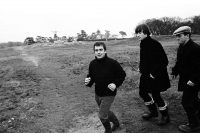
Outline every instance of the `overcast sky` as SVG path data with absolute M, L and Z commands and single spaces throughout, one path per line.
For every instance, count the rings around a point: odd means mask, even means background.
M 191 17 L 196 15 L 200 15 L 200 4 L 199 0 L 0 0 L 0 42 L 15 41 L 24 41 L 25 38 L 29 36 L 34 38 L 38 35 L 48 37 L 53 37 L 53 31 L 57 31 L 58 36 L 74 36 L 82 30 L 85 30 L 87 34 L 91 34 L 92 32 L 96 32 L 98 28 L 102 32 L 100 33 L 105 33 L 105 30 L 109 30 L 113 34 L 118 34 L 121 30 L 126 32 L 129 36 L 133 34 L 135 28 L 138 23 L 144 20 L 153 18 L 170 17 L 179 17 L 184 18 Z

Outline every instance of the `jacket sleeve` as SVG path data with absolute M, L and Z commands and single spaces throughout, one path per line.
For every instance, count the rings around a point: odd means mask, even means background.
M 191 71 L 190 79 L 193 83 L 197 84 L 200 84 L 200 47 L 197 47 L 193 53 L 192 57 L 191 58 L 191 68 L 192 66 Z
M 179 56 L 178 58 L 179 55 L 180 45 L 177 51 L 176 63 L 175 64 L 173 68 L 172 66 L 172 70 L 171 75 L 178 76 L 179 72 L 178 70 L 179 64 Z
M 117 88 L 122 85 L 123 81 L 125 80 L 126 74 L 125 72 L 119 63 L 116 61 L 115 64 L 114 68 L 113 66 L 114 70 L 114 76 L 115 74 L 114 83 L 115 84 Z
M 87 78 L 90 77 L 91 79 L 89 83 L 90 84 L 85 85 L 88 87 L 91 87 L 93 85 L 94 81 L 92 74 L 92 66 L 90 62 L 89 68 L 88 75 L 87 73 Z

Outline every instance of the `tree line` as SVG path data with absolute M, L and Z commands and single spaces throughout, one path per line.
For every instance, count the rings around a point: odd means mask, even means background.
M 173 33 L 178 27 L 188 25 L 186 26 L 190 26 L 192 29 L 192 33 L 195 34 L 200 34 L 200 14 L 199 16 L 195 16 L 183 19 L 179 17 L 164 17 L 157 19 L 155 18 L 149 19 L 142 21 L 142 23 L 146 23 L 150 28 L 151 31 L 153 35 L 172 35 Z M 81 30 L 81 32 L 79 33 L 77 33 L 77 39 L 78 41 L 91 40 L 99 40 L 103 39 L 107 40 L 110 39 L 118 37 L 116 36 L 118 35 L 110 34 L 110 31 L 106 30 L 105 29 L 105 34 L 102 34 L 100 30 L 98 30 L 90 35 L 89 35 L 84 31 L 86 30 Z M 127 35 L 125 31 L 119 31 L 119 35 L 120 34 L 122 38 Z
M 155 18 L 144 20 L 144 24 L 145 22 L 149 27 L 152 33 L 152 34 L 157 35 L 172 35 L 175 30 L 179 27 L 181 26 L 185 26 L 186 25 L 191 27 L 193 35 L 194 34 L 200 34 L 200 15 L 198 16 L 194 16 L 189 18 L 183 19 L 182 19 L 179 17 L 164 17 L 157 19 Z
M 103 40 L 114 39 L 118 38 L 118 35 L 114 34 L 111 34 L 109 30 L 105 30 L 105 33 L 100 33 L 102 32 L 98 29 L 96 32 L 92 32 L 90 35 L 86 33 L 86 32 L 85 30 L 81 30 L 81 32 L 79 33 L 77 33 L 77 41 L 88 41 L 92 40 L 90 41 L 99 40 Z M 119 31 L 119 35 L 120 34 L 122 39 L 126 36 L 127 36 L 126 32 L 124 31 Z

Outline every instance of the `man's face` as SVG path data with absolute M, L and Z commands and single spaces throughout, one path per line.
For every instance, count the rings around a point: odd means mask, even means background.
M 103 47 L 104 46 L 95 46 L 94 51 L 96 58 L 99 59 L 103 58 L 105 56 L 106 52 Z
M 138 37 L 140 41 L 147 37 L 147 35 L 142 32 L 140 32 L 136 34 L 136 37 Z
M 188 35 L 181 34 L 177 34 L 179 35 L 176 35 L 176 38 L 179 44 L 185 44 L 188 40 L 189 39 Z

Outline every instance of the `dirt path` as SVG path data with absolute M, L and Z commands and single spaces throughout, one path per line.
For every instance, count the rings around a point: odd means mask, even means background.
M 100 122 L 98 121 L 97 114 L 92 114 L 94 115 L 89 116 L 89 122 L 85 122 L 85 117 L 80 114 L 83 112 L 76 107 L 82 106 L 82 99 L 79 97 L 86 97 L 90 95 L 92 97 L 84 98 L 84 103 L 90 103 L 93 101 L 93 97 L 89 91 L 77 82 L 77 78 L 75 81 L 73 75 L 71 78 L 69 75 L 69 70 L 65 71 L 65 73 L 58 71 L 60 69 L 51 62 L 47 62 L 41 58 L 41 59 L 37 56 L 31 55 L 24 47 L 18 47 L 14 49 L 21 53 L 20 57 L 24 60 L 28 62 L 37 67 L 39 72 L 43 75 L 43 79 L 41 85 L 40 85 L 43 89 L 41 93 L 42 97 L 41 99 L 45 109 L 46 109 L 46 114 L 44 118 L 38 119 L 35 126 L 42 132 L 46 132 L 59 133 L 64 132 L 75 133 L 83 132 L 87 133 L 91 132 L 101 132 L 102 128 Z M 95 129 L 95 125 L 92 124 L 97 122 L 97 129 Z M 85 123 L 91 124 L 91 127 L 86 126 Z M 77 124 L 72 124 L 72 121 L 79 123 Z M 93 107 L 93 103 L 88 105 Z M 39 60 L 43 60 L 40 63 Z M 83 120 L 81 120 L 84 119 L 84 123 Z
M 28 55 L 26 51 L 23 46 L 18 46 L 20 47 L 14 47 L 14 50 L 18 51 L 20 54 L 22 59 L 26 61 L 32 62 L 34 66 L 38 67 L 39 62 L 39 58 L 36 56 L 32 56 Z

